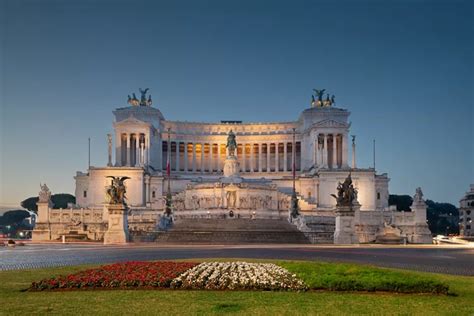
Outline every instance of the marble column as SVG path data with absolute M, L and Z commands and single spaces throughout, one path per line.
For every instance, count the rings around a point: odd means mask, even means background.
M 178 172 L 180 167 L 180 148 L 179 150 L 180 142 L 178 141 L 174 142 L 176 143 L 176 156 L 175 154 L 176 159 L 175 166 L 176 172 Z
M 139 142 L 140 144 L 139 138 L 139 134 L 135 134 L 135 166 L 138 167 L 140 163 L 140 151 Z
M 220 172 L 221 170 L 221 155 L 220 157 L 221 153 L 220 151 L 221 149 L 221 144 L 219 143 L 217 143 L 217 169 L 216 167 L 217 172 Z
M 347 137 L 346 133 L 343 133 L 342 136 L 342 166 L 343 168 L 347 168 L 348 166 L 348 150 L 347 141 Z
M 333 138 L 332 155 L 332 168 L 335 169 L 337 168 L 337 134 L 333 134 Z
M 188 143 L 186 142 L 184 142 L 184 172 L 187 172 L 188 170 Z
M 147 207 L 150 203 L 150 176 L 146 175 L 145 178 L 145 200 Z
M 121 134 L 120 132 L 116 132 L 115 135 L 115 152 L 116 150 L 115 157 L 115 166 L 121 166 L 122 154 L 121 156 L 122 139 Z
M 328 134 L 323 134 L 324 140 L 323 158 L 323 164 L 324 168 L 328 168 Z
M 279 143 L 277 143 L 279 142 L 275 143 L 275 172 L 279 172 Z
M 126 134 L 127 152 L 126 150 L 127 156 L 126 166 L 131 166 L 131 160 L 130 162 L 131 155 L 130 150 L 131 152 L 131 148 L 130 144 L 131 140 L 131 136 L 130 134 Z
M 270 172 L 271 170 L 271 164 L 270 166 L 271 161 L 270 157 L 271 155 L 271 151 L 270 147 L 271 143 L 267 143 L 267 169 L 266 167 L 267 172 Z
M 194 172 L 196 172 L 196 143 L 193 142 L 192 144 L 193 148 L 193 153 L 192 170 Z
M 204 152 L 204 143 L 201 143 L 201 159 L 200 168 L 200 170 L 202 174 L 205 170 Z
M 241 166 L 241 172 L 245 172 L 246 166 L 245 148 L 246 144 L 244 142 L 242 145 L 242 156 L 240 160 L 241 162 L 240 168 Z
M 145 134 L 145 143 L 146 157 L 145 155 L 146 159 L 145 165 L 150 165 L 150 139 L 148 134 Z
M 313 143 L 313 164 L 316 168 L 318 165 L 318 136 L 316 136 L 316 138 Z
M 209 172 L 212 173 L 213 171 L 213 144 L 211 143 L 209 143 Z
M 254 146 L 252 142 L 250 145 L 250 172 L 254 172 Z
M 284 162 L 283 171 L 286 172 L 287 170 L 287 144 L 288 144 L 285 140 L 284 145 Z
M 160 138 L 158 141 L 158 166 L 159 170 L 163 170 L 163 140 L 161 138 L 162 134 L 161 133 Z
M 258 144 L 259 152 L 258 156 L 259 162 L 258 171 L 261 172 L 262 172 L 262 143 L 260 143 Z

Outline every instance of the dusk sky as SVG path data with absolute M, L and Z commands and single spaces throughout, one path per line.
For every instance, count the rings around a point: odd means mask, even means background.
M 456 204 L 474 181 L 473 1 L 206 1 L 48 1 L 0 0 L 0 149 L 0 205 L 19 206 L 20 201 L 38 193 L 40 183 L 47 183 L 53 193 L 74 193 L 74 176 L 77 171 L 86 171 L 88 160 L 87 141 L 92 138 L 91 165 L 105 166 L 107 162 L 106 134 L 112 132 L 113 109 L 127 105 L 127 95 L 138 91 L 139 87 L 150 89 L 156 107 L 170 120 L 209 121 L 232 120 L 255 121 L 280 121 L 297 120 L 301 112 L 310 106 L 312 88 L 324 88 L 336 97 L 337 107 L 347 108 L 351 112 L 352 134 L 357 135 L 358 167 L 372 167 L 372 141 L 376 138 L 376 166 L 379 173 L 389 173 L 389 193 L 413 195 L 416 187 L 421 186 L 427 199 Z

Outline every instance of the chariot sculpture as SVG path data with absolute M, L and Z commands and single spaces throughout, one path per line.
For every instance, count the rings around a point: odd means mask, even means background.
M 132 98 L 129 94 L 128 97 L 128 103 L 133 106 L 151 106 L 152 104 L 151 94 L 150 96 L 149 94 L 147 99 L 146 94 L 148 92 L 149 88 L 147 88 L 143 90 L 140 88 L 139 87 L 139 91 L 141 95 L 140 99 L 137 98 L 134 92 L 132 95 Z
M 315 93 L 312 97 L 311 105 L 314 107 L 329 107 L 333 105 L 335 105 L 335 95 L 330 96 L 329 94 L 326 94 L 326 99 L 323 99 L 326 89 L 317 90 L 319 89 L 312 89 Z

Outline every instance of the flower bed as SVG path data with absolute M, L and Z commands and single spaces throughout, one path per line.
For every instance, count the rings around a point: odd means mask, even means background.
M 103 266 L 98 268 L 81 271 L 74 274 L 46 279 L 37 282 L 33 282 L 29 289 L 34 290 L 75 289 L 79 288 L 83 289 L 92 288 L 127 288 L 150 287 L 169 287 L 171 281 L 183 272 L 197 265 L 197 263 L 185 262 L 127 262 Z
M 302 291 L 307 290 L 306 285 L 293 274 L 289 273 L 286 269 L 280 267 L 274 264 L 266 263 L 226 262 L 208 262 L 200 264 L 176 277 L 170 284 L 171 288 L 188 289 L 199 289 L 222 290 L 226 289 L 233 290 L 291 290 Z

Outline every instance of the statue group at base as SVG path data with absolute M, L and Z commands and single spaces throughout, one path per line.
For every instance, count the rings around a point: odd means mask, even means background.
M 360 211 L 361 206 L 357 200 L 357 190 L 354 188 L 350 172 L 348 176 L 343 183 L 339 183 L 337 190 L 337 195 L 331 194 L 336 200 L 336 211 L 334 239 L 334 244 L 357 244 L 359 241 L 355 229 L 355 214 Z
M 111 185 L 106 190 L 106 195 L 108 199 L 108 203 L 106 207 L 108 211 L 108 228 L 104 235 L 104 244 L 123 244 L 129 242 L 128 217 L 128 208 L 126 202 L 126 189 L 124 181 L 131 178 L 127 177 L 117 177 L 109 176 L 106 178 L 112 178 Z

